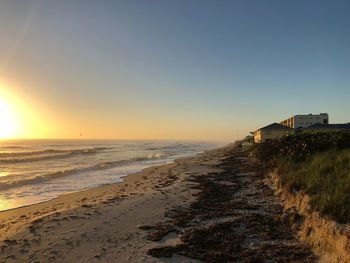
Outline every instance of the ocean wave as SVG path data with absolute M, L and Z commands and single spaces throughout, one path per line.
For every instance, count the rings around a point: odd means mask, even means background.
M 5 181 L 0 183 L 0 190 L 4 190 L 17 187 L 34 184 L 41 183 L 63 177 L 80 173 L 111 169 L 120 166 L 140 162 L 149 160 L 153 160 L 163 158 L 163 155 L 160 154 L 158 155 L 144 157 L 140 157 L 122 160 L 106 162 L 102 162 L 89 167 L 70 169 L 65 170 L 46 174 L 28 178 L 22 178 L 18 180 L 9 181 Z
M 154 146 L 156 147 L 147 147 L 146 150 L 169 150 L 180 149 L 184 149 L 189 148 L 195 146 L 192 144 L 185 144 L 179 143 L 176 143 L 172 144 L 158 147 Z
M 150 159 L 156 159 L 161 158 L 169 156 L 164 153 L 151 153 L 153 154 L 149 154 L 147 158 Z
M 27 146 L 1 146 L 0 149 L 22 149 L 29 148 Z
M 13 160 L 14 163 L 16 159 L 10 159 L 8 158 L 11 157 L 21 157 L 36 156 L 41 155 L 43 158 L 52 156 L 48 155 L 45 156 L 45 154 L 61 154 L 61 156 L 64 154 L 73 154 L 71 155 L 78 154 L 87 154 L 96 153 L 100 151 L 108 150 L 109 149 L 114 149 L 110 147 L 94 147 L 96 148 L 79 149 L 63 150 L 51 149 L 38 151 L 24 152 L 4 152 L 0 153 L 0 161 L 9 161 Z M 20 163 L 21 159 L 17 159 Z M 27 161 L 26 159 L 22 159 L 23 160 Z M 3 159 L 3 158 L 7 158 L 8 159 Z
M 35 162 L 47 160 L 53 160 L 60 159 L 69 158 L 73 156 L 86 154 L 86 155 L 90 154 L 94 154 L 97 152 L 88 151 L 90 152 L 75 152 L 63 154 L 47 155 L 39 156 L 35 157 L 23 158 L 12 158 L 0 159 L 0 164 L 20 163 L 29 162 Z
M 41 183 L 46 181 L 55 179 L 69 175 L 73 174 L 80 171 L 82 172 L 86 169 L 69 169 L 71 170 L 66 170 L 48 174 L 41 175 L 39 176 L 10 181 L 2 182 L 0 184 L 0 190 L 6 190 L 12 188 L 28 185 L 32 184 Z
M 112 168 L 117 167 L 124 164 L 134 163 L 139 162 L 146 161 L 150 160 L 161 159 L 166 157 L 166 155 L 159 153 L 160 154 L 155 154 L 149 155 L 146 157 L 139 157 L 123 160 L 114 161 L 108 162 L 104 162 L 97 164 L 94 166 L 93 167 L 97 170 L 111 169 Z

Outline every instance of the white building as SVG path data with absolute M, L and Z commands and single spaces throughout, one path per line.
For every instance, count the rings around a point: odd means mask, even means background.
M 281 122 L 280 123 L 280 124 L 293 128 L 305 128 L 318 123 L 321 124 L 328 124 L 329 122 L 329 117 L 327 113 L 322 113 L 318 114 L 299 115 L 295 115 Z

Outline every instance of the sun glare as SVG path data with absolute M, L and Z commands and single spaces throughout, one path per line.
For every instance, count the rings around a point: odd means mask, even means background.
M 7 101 L 6 101 L 2 98 L 0 98 L 0 138 L 4 139 L 5 138 L 12 138 L 16 135 L 17 127 L 17 122 L 16 117 L 13 110 L 11 108 Z
M 19 92 L 19 89 L 5 83 L 3 84 L 0 80 L 0 139 L 38 139 L 45 138 L 48 133 L 47 128 L 48 124 L 43 122 L 48 118 L 44 118 L 48 115 L 42 113 L 38 114 L 40 112 L 36 106 L 30 99 Z

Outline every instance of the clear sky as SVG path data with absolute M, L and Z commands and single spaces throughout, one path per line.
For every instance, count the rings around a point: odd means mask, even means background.
M 246 135 L 250 131 L 275 121 L 279 121 L 293 114 L 329 112 L 331 122 L 350 122 L 350 1 L 292 0 L 235 0 L 219 1 L 191 0 L 138 0 L 99 0 L 0 0 L 0 90 L 7 106 L 17 116 L 18 128 L 12 135 L 19 138 L 80 138 L 105 138 L 128 139 L 190 139 L 229 140 Z

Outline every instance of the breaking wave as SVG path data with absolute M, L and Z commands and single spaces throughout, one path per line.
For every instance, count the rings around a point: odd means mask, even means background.
M 80 173 L 111 169 L 120 166 L 140 162 L 149 160 L 153 160 L 163 158 L 163 154 L 156 154 L 151 156 L 135 158 L 123 160 L 107 162 L 102 162 L 89 167 L 72 169 L 69 169 L 52 173 L 41 175 L 34 177 L 26 178 L 22 178 L 18 180 L 1 182 L 0 185 L 0 190 L 3 190 L 32 184 L 41 183 L 51 180 Z
M 56 150 L 52 149 L 39 151 L 27 152 L 14 152 L 0 153 L 0 163 L 8 163 L 29 162 L 37 161 L 71 157 L 75 155 L 95 154 L 102 151 L 114 148 L 98 147 L 96 148 L 83 149 L 69 150 Z M 20 158 L 24 156 L 26 158 Z

